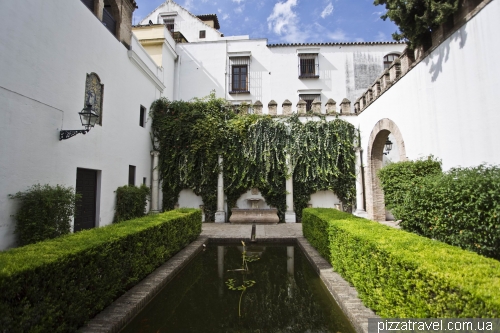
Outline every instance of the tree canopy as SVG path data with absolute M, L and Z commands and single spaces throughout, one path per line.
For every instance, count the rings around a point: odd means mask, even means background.
M 398 26 L 399 30 L 391 35 L 395 40 L 407 42 L 410 48 L 413 49 L 423 44 L 426 37 L 441 24 L 448 20 L 451 15 L 458 9 L 459 0 L 374 0 L 374 5 L 385 5 L 387 12 L 380 17 L 384 20 L 388 18 Z

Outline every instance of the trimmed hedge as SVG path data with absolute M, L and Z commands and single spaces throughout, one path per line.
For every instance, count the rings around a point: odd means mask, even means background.
M 500 167 L 483 165 L 467 168 L 455 168 L 443 173 L 439 172 L 438 165 L 431 169 L 432 163 L 439 164 L 435 160 L 394 163 L 382 169 L 379 174 L 384 191 L 386 203 L 396 218 L 403 221 L 399 224 L 403 229 L 484 255 L 495 259 L 500 260 Z M 418 168 L 426 171 L 419 174 L 413 170 Z
M 387 226 L 332 209 L 304 209 L 303 214 L 303 233 L 310 243 L 331 263 L 335 270 L 355 287 L 364 303 L 382 317 L 403 318 L 407 317 L 430 318 L 442 317 L 499 318 L 500 312 L 500 262 L 476 254 L 462 249 Z
M 73 234 L 0 253 L 0 327 L 2 332 L 69 332 L 74 331 L 176 253 L 198 237 L 201 232 L 201 211 L 192 209 L 181 209 L 156 215 L 152 215 L 100 228 L 86 230 Z
M 132 185 L 127 185 L 117 188 L 116 193 L 116 203 L 114 221 L 112 222 L 119 222 L 129 220 L 135 218 L 144 216 L 148 199 L 150 194 L 150 188 L 143 184 L 139 187 Z

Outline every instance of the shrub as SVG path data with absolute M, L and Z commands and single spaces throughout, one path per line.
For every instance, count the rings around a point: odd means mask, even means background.
M 455 168 L 445 173 L 440 173 L 434 160 L 422 161 L 397 163 L 384 167 L 379 173 L 384 191 L 386 203 L 396 218 L 402 220 L 400 224 L 403 229 L 484 255 L 500 260 L 500 168 L 496 166 L 489 166 L 481 165 L 477 167 L 465 168 Z
M 433 175 L 439 175 L 442 173 L 441 166 L 441 161 L 433 158 L 433 156 L 429 156 L 428 158 L 414 161 L 408 161 L 392 163 L 379 170 L 378 175 L 384 192 L 385 204 L 388 209 L 397 209 L 398 206 L 404 202 L 406 194 L 408 193 L 410 189 L 416 186 L 421 182 L 423 178 Z
M 19 245 L 25 245 L 57 237 L 69 233 L 71 226 L 71 219 L 75 212 L 75 202 L 79 195 L 76 195 L 73 188 L 59 185 L 54 186 L 37 184 L 32 186 L 26 192 L 19 192 L 14 195 L 9 195 L 10 198 L 20 200 L 20 206 L 15 216 L 16 222 L 16 227 L 15 231 L 17 235 Z
M 380 316 L 398 318 L 412 317 L 425 318 L 452 317 L 468 317 L 497 318 L 500 314 L 500 263 L 495 260 L 483 257 L 471 252 L 401 230 L 395 229 L 333 209 L 304 209 L 303 214 L 303 233 L 310 243 L 332 264 L 333 268 L 356 288 L 365 305 L 371 308 Z
M 126 186 L 119 187 L 116 191 L 116 202 L 114 222 L 119 222 L 139 217 L 144 216 L 147 203 L 147 199 L 149 198 L 150 190 L 146 185 L 142 185 L 138 187 L 131 185 L 124 185 Z
M 0 253 L 0 326 L 4 332 L 73 332 L 143 278 L 192 241 L 201 233 L 201 214 L 199 210 L 183 209 L 144 217 L 100 228 L 87 230 Z

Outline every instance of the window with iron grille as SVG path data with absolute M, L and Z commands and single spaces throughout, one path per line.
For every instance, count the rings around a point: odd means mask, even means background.
M 174 19 L 172 18 L 165 18 L 167 19 L 163 19 L 164 24 L 168 31 L 173 32 L 174 30 Z
M 230 94 L 245 93 L 249 93 L 250 89 L 249 88 L 250 83 L 249 78 L 249 73 L 250 57 L 230 57 L 230 69 L 229 92 Z
M 306 111 L 310 111 L 312 108 L 312 104 L 315 99 L 318 99 L 318 101 L 321 101 L 321 95 L 319 94 L 300 94 L 298 97 L 306 102 Z
M 299 53 L 298 55 L 299 65 L 298 63 L 299 71 L 299 78 L 319 78 L 319 71 L 318 54 L 303 54 Z
M 394 60 L 400 56 L 401 55 L 394 53 L 392 53 L 385 56 L 384 57 L 384 69 L 386 69 L 390 68 L 391 65 Z

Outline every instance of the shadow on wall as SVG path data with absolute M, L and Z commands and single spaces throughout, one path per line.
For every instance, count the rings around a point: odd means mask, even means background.
M 428 73 L 432 75 L 432 82 L 435 82 L 443 69 L 443 62 L 447 62 L 449 58 L 450 52 L 450 45 L 458 40 L 459 42 L 459 48 L 461 49 L 464 47 L 467 40 L 467 33 L 465 30 L 465 26 L 463 26 L 458 30 L 439 47 L 434 51 L 434 57 L 427 57 L 425 61 L 427 65 L 431 60 L 432 62 Z
M 224 88 L 222 84 L 217 80 L 217 78 L 210 74 L 210 71 L 206 69 L 202 61 L 198 61 L 198 59 L 185 49 L 183 51 L 184 58 L 182 61 L 185 67 L 187 65 L 193 69 L 193 73 L 190 77 L 186 78 L 180 78 L 181 81 L 186 79 L 196 83 L 195 86 L 198 87 L 203 87 L 203 91 L 196 91 L 196 90 L 191 83 L 190 87 L 191 87 L 190 92 L 191 96 L 185 100 L 189 100 L 197 96 L 204 96 L 209 94 L 212 90 L 216 91 L 217 96 L 224 96 Z M 224 74 L 224 68 L 221 68 L 220 72 Z M 182 96 L 182 91 L 179 91 L 179 95 Z M 191 62 L 194 64 L 186 65 Z

